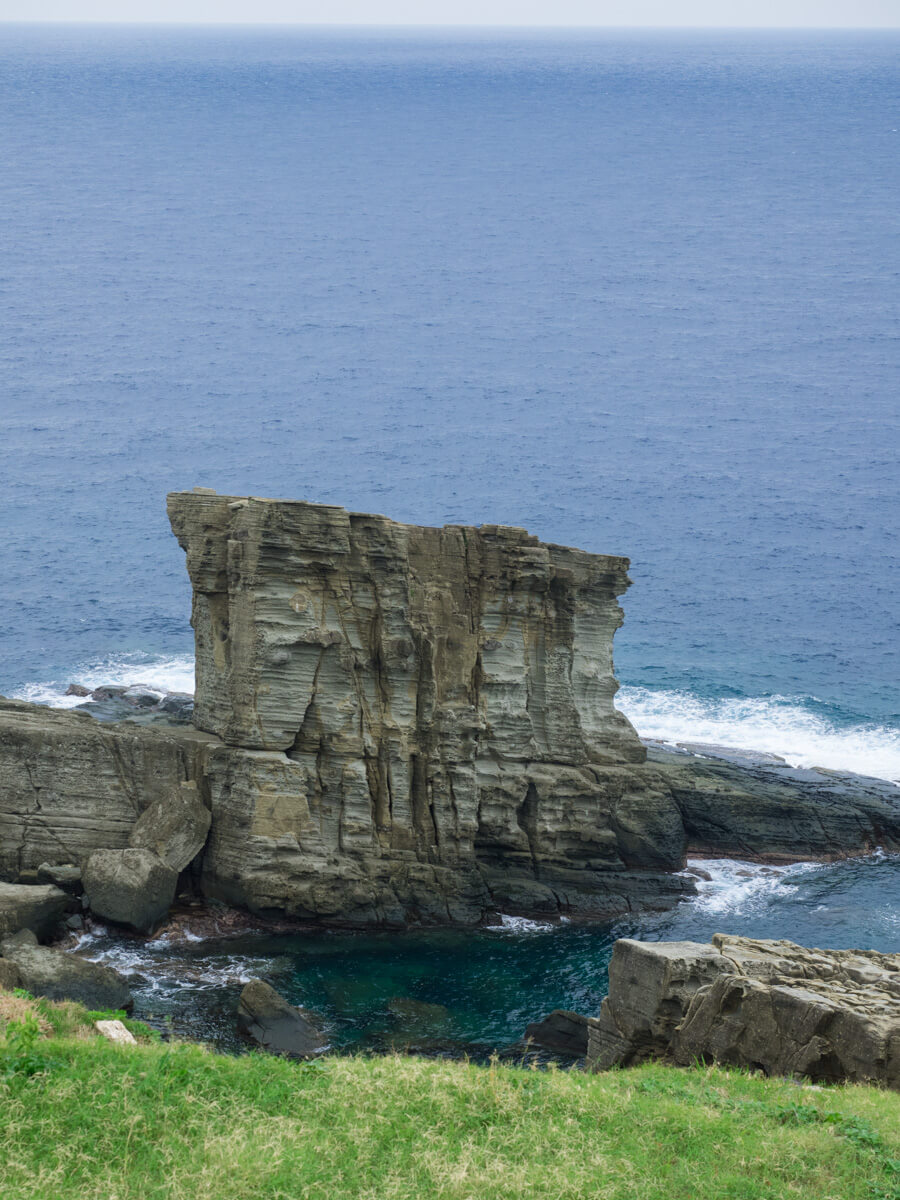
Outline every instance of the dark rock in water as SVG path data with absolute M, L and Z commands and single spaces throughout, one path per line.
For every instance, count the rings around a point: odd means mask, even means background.
M 647 759 L 663 771 L 682 815 L 689 853 L 790 862 L 806 859 L 830 860 L 877 849 L 900 850 L 900 791 L 889 782 L 840 773 L 796 769 L 766 762 L 735 762 L 739 752 L 727 759 L 690 757 L 650 744 Z
M 84 929 L 84 919 L 80 914 L 76 913 L 66 917 L 65 925 L 71 932 L 78 932 Z
M 91 910 L 97 917 L 147 933 L 151 932 L 165 915 L 174 900 L 178 875 L 151 850 L 140 848 L 118 850 L 98 850 L 89 856 L 83 872 L 84 887 Z
M 129 1011 L 133 1006 L 133 998 L 123 978 L 112 969 L 55 949 L 38 946 L 5 947 L 4 958 L 14 964 L 21 978 L 21 986 L 33 994 L 53 1000 L 75 1000 L 91 1010 L 108 1009 Z
M 900 1090 L 900 954 L 888 955 L 873 951 L 808 949 L 790 942 L 759 940 L 716 934 L 709 945 L 688 942 L 642 943 L 625 938 L 616 943 L 609 969 L 610 990 L 598 1018 L 589 1019 L 589 1064 L 599 1069 L 659 1057 L 685 1066 L 699 1059 L 759 1070 L 775 1075 L 797 1075 L 823 1081 L 873 1082 Z
M 72 683 L 68 686 L 65 693 L 66 696 L 72 696 L 84 698 L 89 696 L 92 694 L 90 689 L 82 685 Z
M 168 692 L 158 704 L 160 712 L 165 713 L 171 721 L 189 723 L 192 717 L 194 708 L 194 697 L 191 693 Z
M 202 802 L 196 783 L 181 783 L 177 791 L 159 797 L 143 812 L 134 827 L 129 840 L 132 847 L 151 850 L 172 870 L 179 872 L 186 868 L 203 848 L 210 828 L 211 814 Z
M 65 892 L 52 885 L 31 885 L 0 883 L 0 936 L 24 929 L 32 930 L 40 939 L 49 936 L 61 920 L 70 901 Z
M 417 1036 L 445 1032 L 449 1019 L 449 1011 L 445 1006 L 421 1001 L 410 997 L 395 997 L 388 1002 L 387 1009 L 397 1021 L 404 1034 Z
M 566 1010 L 555 1010 L 541 1021 L 528 1025 L 525 1032 L 526 1040 L 553 1052 L 577 1058 L 584 1057 L 588 1049 L 588 1017 Z
M 325 1048 L 325 1038 L 303 1011 L 291 1005 L 272 987 L 260 980 L 251 980 L 241 991 L 238 1009 L 238 1026 L 243 1033 L 271 1052 L 292 1057 L 310 1058 Z
M 94 701 L 105 701 L 121 697 L 128 689 L 124 686 L 101 686 L 89 692 L 91 697 Z
M 37 874 L 39 882 L 52 884 L 69 894 L 76 895 L 82 893 L 82 873 L 80 867 L 72 863 L 58 865 L 45 862 L 38 867 Z
M 166 694 L 145 684 L 136 684 L 128 687 L 121 693 L 121 699 L 136 707 L 157 707 Z

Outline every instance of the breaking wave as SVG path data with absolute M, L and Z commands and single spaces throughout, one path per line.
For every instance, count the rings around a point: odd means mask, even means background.
M 92 689 L 103 685 L 116 686 L 146 685 L 162 692 L 167 691 L 193 693 L 195 684 L 194 671 L 194 660 L 192 656 L 155 656 L 139 653 L 132 653 L 96 660 L 74 668 L 65 679 L 27 684 L 12 693 L 13 698 L 57 708 L 72 708 L 86 702 L 82 697 L 64 695 L 67 687 L 73 683 Z
M 712 743 L 737 749 L 762 751 L 778 755 L 792 766 L 843 770 L 900 783 L 900 729 L 876 723 L 841 724 L 812 710 L 802 698 L 777 696 L 757 698 L 706 700 L 685 692 L 625 686 L 617 694 L 616 705 L 632 722 L 641 736 L 671 743 Z

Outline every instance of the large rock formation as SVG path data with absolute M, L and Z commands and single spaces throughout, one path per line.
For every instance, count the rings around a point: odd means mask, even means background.
M 195 725 L 223 740 L 206 754 L 214 826 L 204 862 L 204 885 L 214 895 L 261 910 L 380 921 L 477 919 L 488 907 L 606 912 L 675 898 L 686 885 L 666 872 L 680 867 L 685 845 L 680 813 L 660 775 L 644 765 L 645 752 L 630 723 L 613 707 L 612 638 L 622 619 L 617 597 L 627 586 L 627 560 L 542 544 L 519 528 L 421 528 L 327 506 L 196 493 L 171 494 L 168 509 L 193 581 L 197 669 Z
M 67 870 L 75 883 L 94 851 L 117 851 L 123 864 L 148 851 L 205 894 L 259 912 L 346 923 L 476 922 L 491 910 L 607 916 L 648 906 L 665 907 L 695 888 L 679 873 L 686 852 L 783 860 L 832 857 L 900 846 L 900 793 L 885 783 L 765 764 L 651 748 L 651 761 L 631 726 L 613 707 L 612 638 L 622 618 L 617 598 L 628 584 L 625 560 L 540 543 L 518 528 L 420 528 L 326 506 L 198 493 L 173 493 L 168 508 L 191 575 L 197 652 L 196 728 L 164 723 L 166 714 L 134 695 L 121 711 L 153 725 L 91 721 L 108 700 L 93 700 L 83 713 L 61 712 L 0 698 L 0 880 L 36 884 L 39 871 Z M 174 890 L 171 877 L 159 877 L 151 918 L 119 903 L 105 915 L 153 924 Z M 129 896 L 139 901 L 145 889 L 133 872 Z
M 759 1069 L 775 1075 L 799 1075 L 822 1081 L 877 1082 L 900 1089 L 900 956 L 867 951 L 810 950 L 786 941 L 755 940 L 718 934 L 709 945 L 688 942 L 646 943 L 623 939 L 616 943 L 610 966 L 610 991 L 598 1018 L 588 1020 L 588 1063 L 598 1069 L 659 1057 L 686 1066 L 698 1060 Z

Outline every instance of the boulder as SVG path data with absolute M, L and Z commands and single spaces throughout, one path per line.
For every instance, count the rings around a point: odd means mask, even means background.
M 580 1014 L 565 1010 L 555 1010 L 542 1020 L 528 1025 L 525 1032 L 525 1038 L 532 1043 L 554 1053 L 579 1058 L 586 1056 L 588 1048 L 588 1027 L 591 1019 Z
M 40 938 L 49 936 L 61 920 L 68 904 L 69 899 L 65 892 L 52 885 L 35 885 L 0 883 L 0 936 L 25 928 L 31 930 Z
M 159 797 L 141 814 L 129 838 L 131 847 L 151 850 L 176 873 L 186 868 L 203 848 L 210 828 L 211 814 L 204 805 L 194 782 L 181 783 L 177 791 Z
M 589 1023 L 588 1063 L 598 1069 L 658 1057 L 684 1065 L 700 1060 L 760 1070 L 773 1075 L 801 1076 L 824 1082 L 869 1082 L 900 1089 L 900 956 L 860 950 L 840 951 L 807 949 L 790 942 L 749 939 L 716 934 L 709 945 L 688 942 L 647 944 L 624 939 L 616 943 L 610 968 L 610 992 L 597 1019 Z
M 38 882 L 51 884 L 70 894 L 79 894 L 82 890 L 82 875 L 81 868 L 73 863 L 57 865 L 44 862 L 37 869 Z
M 178 874 L 153 851 L 143 848 L 130 848 L 121 850 L 99 850 L 90 855 L 84 868 L 83 882 L 90 909 L 97 917 L 130 927 L 140 932 L 151 932 L 166 914 L 175 896 Z
M 269 1051 L 291 1057 L 308 1058 L 323 1050 L 326 1044 L 322 1034 L 303 1011 L 291 1005 L 272 987 L 260 980 L 250 980 L 241 992 L 238 1009 L 238 1027 L 247 1036 Z
M 22 986 L 34 995 L 54 1000 L 74 1000 L 93 1010 L 106 1009 L 129 1011 L 133 1005 L 133 999 L 124 978 L 110 968 L 55 949 L 38 946 L 8 947 L 4 943 L 4 960 L 12 963 L 18 971 Z
M 24 929 L 18 931 L 14 934 L 9 934 L 0 939 L 0 953 L 11 956 L 14 951 L 20 948 L 37 946 L 39 943 L 37 937 L 31 930 Z
M 89 697 L 91 694 L 91 689 L 79 684 L 72 683 L 67 688 L 65 694 L 67 696 L 72 696 L 82 698 Z
M 0 990 L 12 990 L 23 986 L 20 972 L 13 962 L 4 958 L 0 958 Z

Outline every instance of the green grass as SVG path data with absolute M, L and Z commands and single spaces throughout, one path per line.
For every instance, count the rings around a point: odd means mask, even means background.
M 817 1200 L 900 1200 L 900 1096 L 864 1086 L 818 1089 L 707 1067 L 684 1071 L 657 1065 L 599 1075 L 391 1057 L 329 1059 L 302 1065 L 256 1054 L 230 1059 L 191 1045 L 116 1046 L 96 1037 L 45 1036 L 36 1044 L 44 1064 L 37 1074 L 13 1072 L 0 1084 L 0 1195 L 5 1200 L 342 1200 L 350 1197 L 371 1200 L 492 1200 L 539 1197 L 548 1200 L 763 1200 L 803 1197 Z

